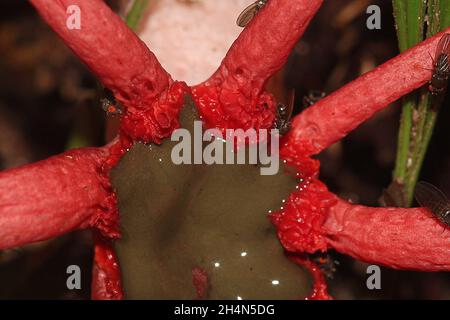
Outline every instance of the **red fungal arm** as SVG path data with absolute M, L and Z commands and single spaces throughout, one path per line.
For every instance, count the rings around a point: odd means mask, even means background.
M 309 270 L 313 279 L 313 283 L 312 294 L 304 299 L 307 300 L 332 300 L 333 298 L 329 295 L 327 285 L 324 274 L 318 265 L 312 261 L 308 257 L 304 257 L 299 255 L 287 254 L 288 258 L 299 265 L 304 267 Z
M 224 128 L 268 128 L 273 124 L 275 107 L 273 97 L 263 91 L 266 80 L 283 66 L 296 43 L 303 33 L 314 15 L 321 5 L 323 0 L 270 0 L 243 31 L 227 53 L 219 68 L 211 78 L 204 83 L 193 88 L 194 98 L 208 126 Z
M 134 106 L 139 106 L 154 98 L 169 86 L 170 77 L 146 46 L 102 0 L 60 0 L 56 1 L 40 0 L 30 0 L 43 18 L 75 53 L 99 77 L 103 84 L 112 90 L 120 100 Z M 74 4 L 80 8 L 80 30 L 68 28 L 67 22 L 72 12 L 67 9 Z
M 326 186 L 318 180 L 311 178 L 303 181 L 298 190 L 291 194 L 282 210 L 273 214 L 271 218 L 277 228 L 279 238 L 283 245 L 289 252 L 304 253 L 312 253 L 318 251 L 324 251 L 331 248 L 360 260 L 393 268 L 428 271 L 450 271 L 450 231 L 425 209 L 421 208 L 406 209 L 402 208 L 372 208 L 359 205 L 354 205 L 342 200 L 327 190 Z
M 113 246 L 110 241 L 106 239 L 97 233 L 94 232 L 94 242 L 95 246 L 94 251 L 94 261 L 92 278 L 91 291 L 92 291 L 91 296 L 93 300 L 118 300 L 123 299 L 124 296 L 121 284 L 120 269 L 116 255 Z
M 384 265 L 392 268 L 428 271 L 450 271 L 450 231 L 426 210 L 422 208 L 403 209 L 399 208 L 371 208 L 358 205 L 354 205 L 339 199 L 337 203 L 330 207 L 326 222 L 323 227 L 328 239 L 328 243 L 338 251 L 367 262 Z
M 158 142 L 178 126 L 178 112 L 182 105 L 184 95 L 188 90 L 187 86 L 182 83 L 174 82 L 166 71 L 161 66 L 154 55 L 145 45 L 102 0 L 60 0 L 56 1 L 40 0 L 30 0 L 44 19 L 59 35 L 70 48 L 77 54 L 100 79 L 104 85 L 113 91 L 117 99 L 121 101 L 126 107 L 126 112 L 122 120 L 122 131 L 136 140 L 153 141 Z M 67 23 L 73 13 L 68 8 L 75 5 L 80 9 L 80 30 L 68 28 Z
M 292 129 L 287 138 L 287 143 L 307 146 L 309 156 L 318 153 L 331 144 L 341 139 L 363 122 L 368 119 L 376 112 L 392 103 L 404 95 L 423 85 L 431 78 L 432 60 L 430 56 L 434 56 L 437 44 L 444 33 L 450 32 L 450 28 L 419 44 L 360 77 L 320 101 L 300 114 L 293 120 Z
M 5 171 L 0 173 L 0 249 L 15 247 L 37 241 L 48 239 L 76 229 L 90 226 L 93 219 L 105 230 L 110 223 L 103 223 L 101 217 L 104 212 L 114 211 L 113 206 L 115 197 L 110 193 L 109 185 L 101 171 L 101 166 L 108 154 L 104 149 L 86 148 L 67 152 L 36 163 Z M 110 231 L 113 236 L 118 232 Z

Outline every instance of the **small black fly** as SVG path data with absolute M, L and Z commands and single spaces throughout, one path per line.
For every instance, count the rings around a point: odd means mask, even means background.
M 291 121 L 290 121 L 293 113 L 295 97 L 295 91 L 291 90 L 288 101 L 287 105 L 280 103 L 277 104 L 276 114 L 276 118 L 273 127 L 279 130 L 280 134 L 282 135 L 286 134 L 289 130 L 291 125 Z
M 429 183 L 421 181 L 417 184 L 414 195 L 417 202 L 422 206 L 430 210 L 434 215 L 437 218 L 445 225 L 450 226 L 450 201 L 442 191 L 433 185 Z
M 258 0 L 246 7 L 240 14 L 237 19 L 236 24 L 240 27 L 246 27 L 248 24 L 266 4 L 268 0 Z
M 437 95 L 443 93 L 447 85 L 447 82 L 450 76 L 450 34 L 444 34 L 438 43 L 436 50 L 435 58 L 433 60 L 433 74 L 430 82 L 429 89 L 433 95 Z

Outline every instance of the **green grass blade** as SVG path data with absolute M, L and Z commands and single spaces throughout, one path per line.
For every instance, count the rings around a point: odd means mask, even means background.
M 438 6 L 440 12 L 439 17 L 440 15 L 440 27 L 439 29 L 440 31 L 450 26 L 450 1 L 446 0 L 442 0 L 437 2 L 439 2 Z
M 392 3 L 394 11 L 394 16 L 396 25 L 396 29 L 399 46 L 400 51 L 404 51 L 408 48 L 407 23 L 405 12 L 406 12 L 407 2 L 406 0 L 393 0 Z
M 424 39 L 424 27 L 426 8 L 426 0 L 407 0 L 407 8 L 406 12 L 407 18 L 407 31 L 408 47 L 412 47 Z
M 125 19 L 126 24 L 133 30 L 136 31 L 139 26 L 139 25 L 142 15 L 145 11 L 148 5 L 149 1 L 150 0 L 135 0 Z
M 409 199 L 408 186 L 409 179 L 408 176 L 408 167 L 411 162 L 413 153 L 412 146 L 414 138 L 412 134 L 415 124 L 413 121 L 413 116 L 416 112 L 418 95 L 417 91 L 405 97 L 402 101 L 402 111 L 398 136 L 397 152 L 394 172 L 393 173 L 393 182 L 390 188 L 402 188 L 402 190 L 398 190 L 393 193 L 400 195 L 400 198 L 395 199 L 398 204 L 406 206 Z M 413 46 L 424 39 L 425 19 L 427 7 L 427 0 L 392 0 L 398 40 L 400 51 L 403 51 Z

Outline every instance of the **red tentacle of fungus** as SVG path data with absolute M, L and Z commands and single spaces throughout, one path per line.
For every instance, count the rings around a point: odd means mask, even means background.
M 0 236 L 0 249 L 10 248 L 41 240 L 45 240 L 73 230 L 90 227 L 93 223 L 98 224 L 105 233 L 114 237 L 118 235 L 115 197 L 112 193 L 109 183 L 102 171 L 102 164 L 108 156 L 107 150 L 99 148 L 85 148 L 67 152 L 36 163 L 5 171 L 0 173 Z
M 299 191 L 293 193 L 284 209 L 271 217 L 278 228 L 279 237 L 286 249 L 293 252 L 308 252 L 323 251 L 330 247 L 363 261 L 385 265 L 392 268 L 431 271 L 450 270 L 450 256 L 448 230 L 434 218 L 423 208 L 408 209 L 398 208 L 371 208 L 353 205 L 329 192 L 324 184 L 317 180 L 318 172 L 318 163 L 309 156 L 317 153 L 341 138 L 375 113 L 409 92 L 425 84 L 430 79 L 432 62 L 428 52 L 434 52 L 437 44 L 443 33 L 450 32 L 449 29 L 417 45 L 350 83 L 306 110 L 294 119 L 292 129 L 283 142 L 281 153 L 288 161 L 296 166 L 306 177 Z
M 440 223 L 426 210 L 422 208 L 405 209 L 401 208 L 369 208 L 364 206 L 354 205 L 339 199 L 336 204 L 330 207 L 326 221 L 323 227 L 326 234 L 329 245 L 339 251 L 358 259 L 371 263 L 381 264 L 392 268 L 428 271 L 450 271 L 450 230 Z
M 111 241 L 94 232 L 94 240 L 95 244 L 94 255 L 94 262 L 92 274 L 92 278 L 93 280 L 91 285 L 92 299 L 97 300 L 118 300 L 123 299 L 124 295 L 121 283 L 120 269 L 116 255 Z
M 305 300 L 332 300 L 332 298 L 329 294 L 327 285 L 324 274 L 318 265 L 312 261 L 308 257 L 304 257 L 297 255 L 288 254 L 288 258 L 294 262 L 298 264 L 303 266 L 309 270 L 313 278 L 313 287 L 311 296 L 305 298 Z
M 36 0 L 30 0 L 44 19 L 58 34 L 75 53 L 99 78 L 102 83 L 112 91 L 117 99 L 124 104 L 126 110 L 121 120 L 122 132 L 134 140 L 151 141 L 159 143 L 162 138 L 167 137 L 178 125 L 178 113 L 183 104 L 183 98 L 189 87 L 182 82 L 174 82 L 169 75 L 162 67 L 155 56 L 147 47 L 102 0 L 62 0 L 58 1 Z M 67 22 L 71 14 L 70 8 L 79 8 L 80 16 L 80 29 L 68 28 Z
M 271 0 L 265 6 L 242 32 L 229 50 L 217 71 L 208 80 L 192 89 L 194 99 L 207 126 L 222 128 L 239 128 L 243 129 L 254 128 L 269 128 L 273 124 L 275 111 L 275 104 L 273 96 L 263 91 L 266 80 L 284 65 L 291 51 L 305 30 L 313 16 L 322 4 L 322 0 Z

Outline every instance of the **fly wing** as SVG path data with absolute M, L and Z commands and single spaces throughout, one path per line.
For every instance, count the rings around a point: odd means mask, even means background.
M 427 208 L 439 217 L 442 218 L 449 209 L 450 205 L 448 198 L 444 194 L 443 192 L 433 185 L 429 183 L 421 181 L 417 184 L 414 195 L 418 203 L 422 206 Z
M 436 50 L 436 55 L 435 60 L 437 60 L 441 54 L 445 54 L 450 55 L 450 34 L 444 34 L 439 41 Z
M 242 11 L 238 17 L 236 23 L 239 27 L 246 27 L 248 23 L 252 20 L 257 13 L 259 9 L 258 1 L 255 2 L 251 4 Z
M 291 90 L 289 93 L 288 102 L 286 112 L 287 117 L 286 118 L 289 122 L 292 117 L 293 112 L 294 108 L 295 98 L 295 89 L 291 89 Z

